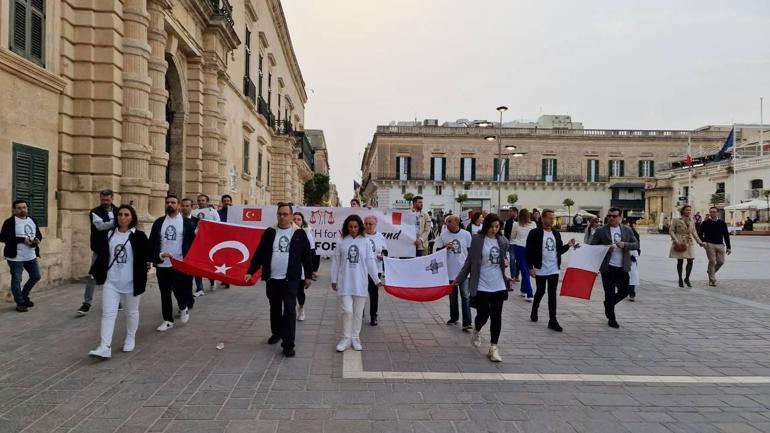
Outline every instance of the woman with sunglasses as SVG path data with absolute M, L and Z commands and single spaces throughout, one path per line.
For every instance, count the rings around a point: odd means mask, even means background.
M 145 233 L 137 229 L 137 216 L 135 211 L 130 205 L 121 205 L 116 212 L 116 225 L 97 246 L 96 259 L 89 272 L 94 278 L 97 284 L 103 285 L 102 306 L 101 341 L 97 348 L 89 352 L 89 356 L 104 359 L 111 359 L 111 343 L 119 306 L 121 302 L 126 315 L 126 334 L 122 352 L 133 352 L 135 345 L 135 337 L 139 322 L 139 306 L 141 294 L 145 291 L 147 280 L 147 269 L 149 242 Z

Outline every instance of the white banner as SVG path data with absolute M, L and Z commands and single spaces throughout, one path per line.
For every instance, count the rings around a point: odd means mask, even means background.
M 415 215 L 409 210 L 403 210 L 355 208 L 317 207 L 295 207 L 293 211 L 302 213 L 310 227 L 316 243 L 316 253 L 321 256 L 330 256 L 335 252 L 337 241 L 341 235 L 341 231 L 344 220 L 351 214 L 358 214 L 363 220 L 366 216 L 373 215 L 378 219 L 377 230 L 386 238 L 389 257 L 415 257 L 416 223 Z M 228 223 L 251 225 L 259 227 L 270 227 L 277 223 L 277 206 L 261 206 L 233 205 L 228 210 Z

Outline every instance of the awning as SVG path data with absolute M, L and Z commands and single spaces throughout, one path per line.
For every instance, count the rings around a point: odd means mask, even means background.
M 617 188 L 636 189 L 644 189 L 645 185 L 644 183 L 618 183 L 611 185 L 610 188 Z

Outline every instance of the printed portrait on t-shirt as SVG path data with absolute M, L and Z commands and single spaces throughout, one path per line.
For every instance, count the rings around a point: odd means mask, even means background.
M 125 246 L 121 244 L 122 245 L 117 245 L 114 250 L 114 259 L 115 263 L 127 263 L 127 254 Z
M 25 224 L 24 227 L 24 232 L 25 236 L 31 239 L 32 238 L 33 238 L 35 234 L 33 229 L 31 225 L 27 224 Z
M 546 238 L 545 243 L 545 250 L 550 252 L 555 251 L 555 240 L 552 238 Z
M 621 241 L 621 234 L 620 232 L 617 232 L 613 233 L 613 243 L 617 243 L 617 242 Z
M 177 238 L 177 232 L 175 226 L 171 225 L 169 225 L 166 229 L 164 234 L 164 238 L 167 240 L 176 240 Z
M 206 213 L 200 212 L 197 214 L 197 218 L 201 220 L 205 219 L 205 214 Z
M 360 253 L 359 248 L 355 245 L 351 245 L 348 250 L 347 255 L 347 259 L 350 264 L 355 264 L 359 263 Z
M 490 249 L 489 257 L 488 259 L 490 264 L 500 264 L 500 251 L 498 246 L 495 246 Z
M 461 245 L 458 239 L 454 239 L 449 243 L 451 251 L 455 254 L 462 254 Z
M 283 253 L 287 253 L 289 250 L 289 238 L 285 236 L 281 236 L 279 240 L 278 249 L 279 252 Z
M 376 244 L 373 239 L 369 239 L 371 246 L 371 251 L 374 253 L 376 253 Z

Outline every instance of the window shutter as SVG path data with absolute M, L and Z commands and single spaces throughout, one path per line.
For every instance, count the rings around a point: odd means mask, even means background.
M 553 180 L 554 182 L 557 181 L 557 159 L 553 159 Z
M 624 160 L 619 160 L 620 172 L 620 177 L 624 177 Z
M 471 181 L 475 181 L 476 179 L 476 158 L 471 158 Z
M 460 158 L 460 179 L 463 181 L 465 181 L 465 158 Z
M 26 56 L 27 23 L 27 9 L 26 2 L 19 0 L 13 0 L 13 9 L 12 22 L 13 28 L 11 44 L 11 49 L 21 55 Z
M 499 163 L 500 165 L 499 159 L 495 158 L 492 160 L 494 161 L 493 166 L 493 178 L 496 182 L 498 178 L 498 173 Z
M 435 178 L 435 162 L 436 158 L 435 157 L 431 157 L 430 175 L 430 179 L 436 181 L 434 180 L 439 180 Z
M 546 181 L 547 171 L 547 161 L 546 159 L 542 159 L 542 180 L 545 181 Z
M 649 167 L 650 177 L 654 177 L 655 175 L 655 164 L 654 160 L 650 160 L 649 163 Z
M 13 143 L 13 191 L 14 199 L 24 199 L 28 201 L 30 206 L 30 215 L 35 218 L 41 227 L 46 227 L 48 211 L 47 205 L 48 183 L 48 151 L 24 145 Z
M 592 175 L 592 170 L 593 166 L 592 161 L 591 159 L 587 160 L 586 171 L 586 181 L 589 182 L 595 181 Z
M 407 169 L 407 180 L 411 179 L 411 162 L 412 158 L 411 157 L 407 157 L 406 159 Z
M 645 161 L 641 160 L 638 163 L 638 176 L 640 177 L 644 177 L 644 165 Z
M 613 160 L 609 160 L 608 163 L 608 177 L 612 177 L 614 176 L 613 169 Z
M 442 167 L 441 180 L 444 181 L 446 180 L 446 157 L 443 157 L 442 160 Z
M 509 181 L 509 171 L 510 159 L 506 159 L 508 158 L 504 159 L 504 181 Z
M 41 11 L 38 11 L 33 8 L 31 11 L 30 26 L 30 59 L 42 65 L 44 62 L 44 16 Z
M 395 175 L 397 180 L 400 180 L 401 169 L 400 165 L 401 159 L 397 155 L 396 160 L 396 166 Z

